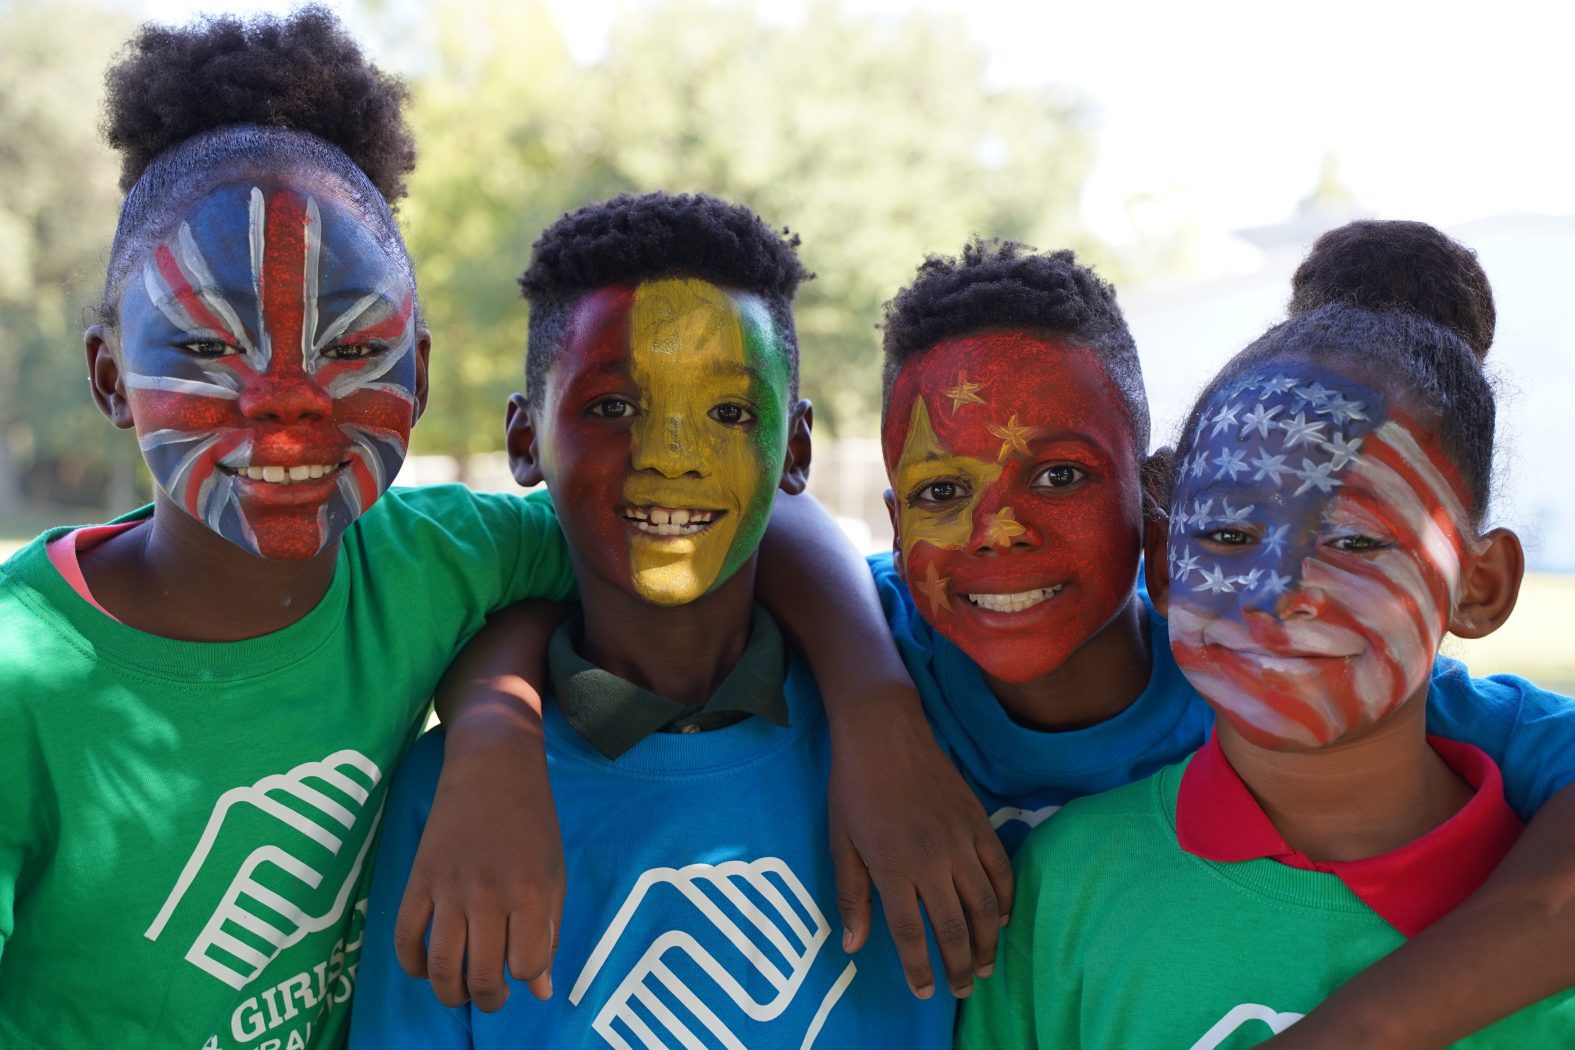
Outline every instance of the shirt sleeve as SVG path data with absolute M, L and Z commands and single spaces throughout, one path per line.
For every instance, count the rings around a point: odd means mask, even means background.
M 444 1050 L 470 1047 L 469 1006 L 447 1008 L 437 998 L 427 981 L 406 975 L 395 954 L 393 940 L 395 921 L 415 855 L 428 817 L 442 763 L 444 733 L 439 727 L 417 741 L 399 768 L 386 805 L 368 900 L 367 924 L 353 1001 L 349 1045 L 352 1050 L 382 1050 L 392 1047 Z
M 1501 769 L 1507 801 L 1526 821 L 1555 793 L 1575 780 L 1575 699 L 1539 688 L 1525 679 L 1510 674 L 1472 679 L 1463 663 L 1441 656 L 1435 662 L 1428 700 L 1428 731 L 1476 746 L 1491 756 Z
M 518 552 L 513 573 L 506 577 L 501 599 L 503 605 L 529 599 L 570 600 L 576 597 L 575 579 L 566 541 L 562 534 L 550 495 L 543 487 L 524 497 L 496 497 L 513 504 L 510 515 L 518 532 Z

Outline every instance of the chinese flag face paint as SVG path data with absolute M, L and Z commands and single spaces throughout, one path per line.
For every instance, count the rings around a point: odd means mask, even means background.
M 723 583 L 754 553 L 767 524 L 786 451 L 789 357 L 763 303 L 753 295 L 728 291 L 697 279 L 669 279 L 604 289 L 584 299 L 575 312 L 568 337 L 548 372 L 537 429 L 540 457 L 565 532 L 583 564 L 643 600 L 660 605 L 687 604 Z
M 227 540 L 251 552 L 281 560 L 308 559 L 328 546 L 385 491 L 402 462 L 416 411 L 414 286 L 407 268 L 388 254 L 356 212 L 329 193 L 313 194 L 285 179 L 267 188 L 241 182 L 221 185 L 197 200 L 170 238 L 154 247 L 141 271 L 128 280 L 119 311 L 123 374 L 141 449 L 157 484 L 172 501 Z
M 1135 436 L 1127 407 L 1098 357 L 1085 347 L 1021 331 L 997 331 L 944 341 L 902 367 L 894 383 L 883 432 L 884 455 L 898 508 L 897 539 L 905 577 L 922 616 L 991 674 L 1008 682 L 1027 682 L 1052 672 L 1114 617 L 1133 590 L 1141 543 L 1141 501 Z
M 1322 368 L 1291 359 L 1246 375 L 1212 397 L 1182 458 L 1171 510 L 1169 553 L 1171 639 L 1178 663 L 1191 682 L 1243 736 L 1263 747 L 1295 749 L 1323 747 L 1371 726 L 1425 687 L 1429 670 L 1453 611 L 1471 533 L 1456 473 L 1430 434 L 1378 390 Z

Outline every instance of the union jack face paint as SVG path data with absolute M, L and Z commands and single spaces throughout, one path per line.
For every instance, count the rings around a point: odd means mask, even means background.
M 1432 662 L 1453 613 L 1466 554 L 1474 542 L 1457 473 L 1430 433 L 1380 391 L 1336 373 L 1289 360 L 1235 380 L 1210 400 L 1180 461 L 1171 511 L 1168 557 L 1172 649 L 1184 674 L 1245 739 L 1272 749 L 1324 747 L 1370 726 L 1425 688 Z
M 883 431 L 883 449 L 897 509 L 896 526 L 903 573 L 922 617 L 991 674 L 1010 683 L 1028 682 L 1053 672 L 1113 619 L 1132 594 L 1141 546 L 1141 500 L 1136 439 L 1129 411 L 1099 357 L 1088 348 L 1022 331 L 1004 330 L 945 340 L 901 368 L 893 384 Z
M 416 412 L 417 363 L 413 280 L 402 260 L 393 260 L 354 210 L 330 194 L 313 196 L 286 180 L 269 187 L 238 183 L 224 184 L 200 198 L 172 236 L 152 249 L 140 273 L 129 279 L 120 310 L 122 372 L 140 446 L 159 489 L 184 511 L 239 547 L 268 558 L 301 561 L 324 550 L 385 491 L 402 463 Z

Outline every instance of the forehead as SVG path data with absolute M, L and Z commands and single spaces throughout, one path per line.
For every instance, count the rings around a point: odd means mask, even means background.
M 965 454 L 995 457 L 1002 439 L 992 430 L 1016 416 L 1020 424 L 1034 427 L 1042 434 L 1077 433 L 1114 454 L 1124 454 L 1135 445 L 1135 433 L 1127 404 L 1096 351 L 1065 338 L 1020 330 L 997 330 L 944 340 L 902 366 L 894 379 L 882 435 L 888 464 L 896 462 L 916 397 L 923 397 L 938 440 L 946 447 Z
M 552 368 L 578 374 L 588 369 L 609 368 L 630 372 L 641 382 L 657 376 L 704 373 L 736 373 L 765 382 L 785 381 L 788 350 L 761 297 L 694 278 L 672 278 L 602 288 L 582 298 L 571 314 L 568 333 Z

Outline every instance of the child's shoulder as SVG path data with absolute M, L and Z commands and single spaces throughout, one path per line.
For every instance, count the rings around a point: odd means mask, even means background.
M 1019 853 L 1020 864 L 1094 871 L 1107 864 L 1122 865 L 1157 847 L 1175 848 L 1174 815 L 1176 794 L 1185 762 L 1165 767 L 1150 776 L 1118 788 L 1072 800 L 1030 833 Z

